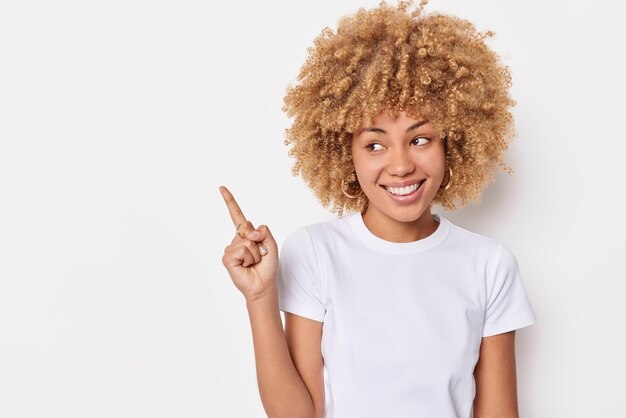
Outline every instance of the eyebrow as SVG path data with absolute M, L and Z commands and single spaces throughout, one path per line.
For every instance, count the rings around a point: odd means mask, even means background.
M 425 119 L 410 126 L 406 131 L 407 133 L 423 125 L 428 122 L 428 119 Z M 380 128 L 373 127 L 363 128 L 362 132 L 377 132 L 385 134 L 387 133 L 386 131 Z

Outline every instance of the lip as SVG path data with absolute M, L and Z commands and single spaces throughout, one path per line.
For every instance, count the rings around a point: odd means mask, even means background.
M 411 193 L 407 195 L 401 196 L 395 195 L 389 192 L 386 188 L 381 186 L 386 194 L 392 199 L 397 202 L 405 204 L 411 203 L 418 199 L 421 196 L 425 181 L 418 189 Z M 417 183 L 413 181 L 406 184 L 412 184 Z M 390 187 L 396 187 L 395 185 Z
M 386 187 L 404 187 L 412 185 L 418 183 L 423 180 L 426 180 L 424 179 L 418 179 L 414 180 L 411 180 L 400 182 L 381 184 L 381 186 Z

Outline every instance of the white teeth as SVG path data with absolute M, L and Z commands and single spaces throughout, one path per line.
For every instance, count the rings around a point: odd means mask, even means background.
M 391 193 L 395 195 L 407 195 L 413 192 L 419 188 L 423 182 L 422 180 L 421 182 L 414 184 L 410 186 L 402 187 L 396 188 L 398 187 L 389 187 L 385 186 L 385 189 L 389 191 Z

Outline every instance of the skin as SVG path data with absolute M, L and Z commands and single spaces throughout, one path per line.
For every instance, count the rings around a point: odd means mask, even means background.
M 242 293 L 248 301 L 264 297 L 273 287 L 278 269 L 278 247 L 267 225 L 262 225 L 255 229 L 252 223 L 247 219 L 230 191 L 225 186 L 220 186 L 220 191 L 228 209 L 234 227 L 241 235 L 236 232 L 230 245 L 225 248 L 222 260 L 235 285 Z
M 394 242 L 409 242 L 421 239 L 433 233 L 439 225 L 432 217 L 430 206 L 443 180 L 446 170 L 445 163 L 444 144 L 430 121 L 420 126 L 409 129 L 421 120 L 412 119 L 402 111 L 395 120 L 385 111 L 373 119 L 372 123 L 364 126 L 355 132 L 352 138 L 352 157 L 356 175 L 362 190 L 369 199 L 368 207 L 363 215 L 364 222 L 370 231 L 380 238 Z M 408 204 L 396 202 L 388 196 L 388 192 L 380 185 L 401 181 L 417 180 L 426 178 L 421 195 L 416 201 Z
M 318 391 L 313 390 L 315 383 L 323 368 L 322 356 L 319 349 L 321 338 L 321 322 L 302 323 L 296 321 L 297 339 L 294 344 L 292 328 L 286 338 L 278 308 L 277 289 L 275 285 L 278 263 L 278 247 L 267 225 L 262 225 L 255 229 L 252 223 L 247 220 L 232 194 L 226 187 L 221 186 L 220 191 L 228 209 L 234 227 L 241 235 L 235 233 L 231 244 L 225 248 L 222 260 L 234 283 L 245 297 L 251 325 L 259 390 L 263 406 L 268 417 L 290 417 L 317 418 L 321 417 Z
M 369 199 L 368 207 L 362 215 L 365 224 L 374 235 L 391 242 L 412 242 L 429 236 L 437 229 L 438 223 L 432 218 L 431 203 L 443 181 L 447 170 L 445 163 L 445 147 L 442 139 L 432 123 L 426 121 L 418 127 L 414 127 L 420 120 L 413 119 L 403 112 L 393 119 L 386 110 L 355 132 L 352 139 L 352 156 L 356 175 L 362 190 Z M 474 418 L 518 418 L 515 353 L 515 331 L 482 338 L 479 359 L 475 367 L 476 395 L 474 401 Z M 420 198 L 408 204 L 400 203 L 390 198 L 381 185 L 396 182 L 426 178 Z
M 476 394 L 473 404 L 474 418 L 494 418 L 498 417 L 511 418 L 519 418 L 517 399 L 515 346 L 515 330 L 508 332 L 483 338 L 478 361 L 474 371 L 474 376 L 476 384 Z

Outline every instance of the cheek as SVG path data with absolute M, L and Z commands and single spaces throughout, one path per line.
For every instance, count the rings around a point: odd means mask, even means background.
M 442 146 L 430 148 L 432 152 L 424 153 L 422 157 L 421 163 L 431 171 L 435 172 L 443 170 L 445 167 L 445 152 Z
M 354 168 L 358 178 L 363 179 L 370 179 L 379 177 L 380 173 L 384 168 L 384 163 L 382 160 L 378 160 L 370 158 L 359 158 L 357 155 L 356 158 L 353 158 L 353 162 Z
M 422 166 L 432 174 L 442 171 L 445 167 L 445 159 L 443 155 L 436 154 L 429 157 L 431 158 L 426 158 L 421 162 Z
M 364 170 L 367 166 L 367 158 L 364 157 L 360 151 L 361 150 L 356 150 L 353 148 L 351 153 L 352 157 L 352 163 L 357 174 L 364 171 Z

